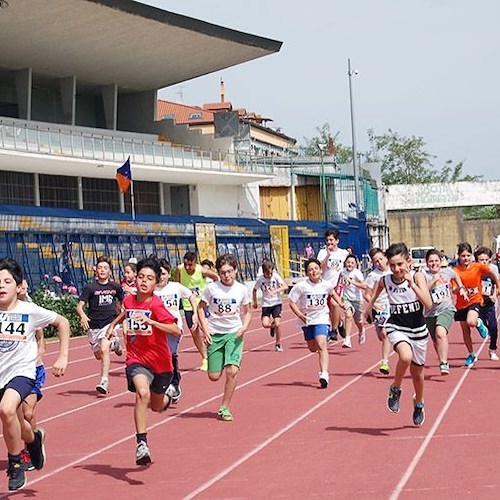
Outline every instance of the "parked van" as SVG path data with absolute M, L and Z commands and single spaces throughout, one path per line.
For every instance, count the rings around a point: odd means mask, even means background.
M 425 265 L 425 257 L 427 252 L 435 248 L 436 247 L 428 246 L 426 247 L 414 247 L 410 248 L 410 256 L 413 262 L 414 269 L 419 269 L 420 265 Z

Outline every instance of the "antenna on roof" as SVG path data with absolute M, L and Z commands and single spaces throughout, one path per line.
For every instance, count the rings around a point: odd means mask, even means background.
M 225 103 L 225 87 L 224 82 L 221 77 L 220 84 L 220 101 L 221 103 Z
M 179 97 L 179 100 L 182 104 L 184 101 L 184 95 L 183 90 L 185 87 L 185 85 L 181 85 L 180 84 L 179 89 L 176 93 Z

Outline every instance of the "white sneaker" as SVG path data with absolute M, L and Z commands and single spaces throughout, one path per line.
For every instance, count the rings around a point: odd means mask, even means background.
M 102 378 L 100 383 L 96 386 L 96 391 L 101 394 L 108 394 L 109 390 L 109 382 L 107 378 Z
M 363 345 L 366 341 L 366 334 L 364 328 L 359 334 L 358 340 L 359 344 L 359 345 Z
M 500 361 L 500 359 L 495 350 L 490 350 L 489 353 L 489 359 L 493 361 Z
M 319 372 L 319 379 L 320 385 L 323 389 L 324 388 L 328 387 L 329 379 L 329 373 L 326 371 L 321 371 L 323 372 Z
M 342 348 L 352 348 L 352 342 L 350 336 L 348 337 L 346 336 L 343 342 Z
M 122 356 L 123 352 L 123 349 L 121 345 L 118 337 L 114 337 L 111 339 L 110 350 L 111 352 L 115 352 L 117 356 Z

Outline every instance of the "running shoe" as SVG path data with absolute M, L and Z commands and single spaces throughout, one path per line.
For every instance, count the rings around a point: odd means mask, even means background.
M 343 343 L 342 347 L 345 348 L 352 348 L 352 344 L 351 337 L 345 337 Z
M 30 455 L 31 461 L 35 469 L 38 470 L 42 469 L 45 463 L 46 459 L 46 454 L 44 444 L 45 437 L 45 433 L 43 429 L 39 428 L 34 431 L 34 435 L 35 439 L 32 443 L 27 443 L 27 449 Z
M 329 379 L 329 374 L 327 371 L 323 371 L 319 373 L 319 381 L 321 388 L 326 388 L 328 387 Z
M 283 352 L 283 346 L 282 348 L 281 344 L 276 344 L 275 347 L 275 351 L 278 352 Z
M 493 361 L 499 361 L 500 359 L 496 352 L 496 350 L 490 350 L 489 353 L 489 359 Z
M 470 353 L 466 359 L 464 365 L 464 366 L 468 368 L 472 368 L 477 360 L 477 355 L 473 354 L 475 353 Z
M 398 413 L 400 410 L 400 404 L 401 388 L 394 387 L 391 385 L 389 389 L 389 392 L 387 402 L 387 407 L 391 412 Z
M 34 465 L 32 463 L 31 458 L 29 452 L 25 449 L 23 449 L 21 453 L 21 462 L 24 470 L 27 471 L 31 471 L 35 469 Z
M 488 329 L 484 323 L 481 318 L 479 318 L 477 324 L 477 329 L 480 335 L 483 339 L 487 338 L 487 337 L 489 333 Z
M 146 442 L 141 440 L 138 444 L 137 442 L 136 451 L 136 465 L 146 465 L 150 463 L 151 463 L 152 459 L 151 458 L 151 453 L 147 443 Z
M 442 361 L 439 365 L 440 373 L 442 375 L 448 375 L 450 372 L 449 363 L 447 362 Z
M 425 418 L 424 402 L 423 401 L 419 403 L 415 403 L 415 396 L 413 399 L 414 403 L 413 420 L 413 422 L 415 426 L 420 426 L 424 424 Z
M 11 491 L 22 489 L 27 483 L 25 471 L 21 463 L 9 461 L 7 470 L 8 482 L 8 490 Z
M 388 362 L 385 360 L 381 360 L 381 361 L 379 365 L 379 372 L 385 375 L 389 375 L 390 371 Z
M 202 362 L 199 368 L 200 371 L 208 371 L 208 360 L 207 358 L 203 358 Z
M 233 420 L 233 416 L 231 412 L 228 407 L 222 406 L 219 409 L 217 414 L 219 419 L 225 421 L 231 421 Z
M 118 356 L 122 356 L 123 352 L 123 349 L 121 345 L 118 337 L 113 337 L 113 339 L 111 341 L 110 350 L 116 354 Z
M 275 326 L 271 326 L 270 329 L 270 336 L 273 337 L 275 336 L 276 327 Z
M 338 338 L 338 332 L 336 329 L 332 329 L 330 326 L 330 328 L 327 335 L 327 341 L 336 341 Z
M 171 398 L 172 402 L 172 403 L 177 404 L 180 399 L 181 395 L 181 391 L 180 386 L 174 384 L 170 384 L 167 389 L 166 394 Z
M 107 378 L 102 378 L 100 383 L 96 386 L 96 391 L 101 394 L 108 394 L 109 390 L 109 382 Z
M 361 345 L 365 344 L 366 340 L 366 334 L 364 329 L 359 333 L 358 340 L 359 345 Z

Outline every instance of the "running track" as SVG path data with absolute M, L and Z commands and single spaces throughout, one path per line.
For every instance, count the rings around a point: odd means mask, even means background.
M 231 406 L 236 420 L 228 423 L 216 420 L 223 382 L 212 383 L 197 369 L 199 358 L 188 335 L 183 338 L 181 357 L 183 395 L 178 405 L 161 414 L 149 413 L 149 441 L 154 460 L 150 467 L 136 467 L 133 416 L 134 396 L 126 391 L 123 359 L 113 355 L 110 395 L 97 397 L 98 365 L 93 359 L 85 338 L 72 338 L 68 371 L 62 380 L 48 375 L 44 398 L 38 408 L 38 424 L 46 429 L 47 463 L 43 470 L 28 472 L 28 484 L 23 490 L 8 494 L 6 476 L 0 486 L 0 498 L 103 499 L 145 499 L 344 498 L 397 499 L 500 498 L 497 460 L 499 455 L 500 364 L 487 360 L 487 345 L 475 333 L 476 349 L 481 349 L 478 365 L 470 371 L 462 367 L 465 354 L 458 325 L 454 325 L 450 334 L 451 375 L 442 378 L 438 373 L 436 354 L 429 345 L 426 373 L 426 421 L 420 429 L 412 425 L 411 379 L 404 381 L 401 413 L 392 415 L 384 406 L 390 380 L 377 373 L 380 345 L 371 326 L 368 330 L 368 342 L 360 348 L 355 337 L 352 350 L 342 349 L 337 343 L 330 343 L 330 386 L 325 391 L 318 388 L 316 355 L 308 353 L 290 309 L 285 304 L 283 322 L 285 352 L 275 353 L 273 340 L 259 326 L 259 311 L 253 311 L 252 322 L 245 336 L 245 352 L 238 387 Z M 49 368 L 54 360 L 57 344 L 48 344 L 45 364 Z

